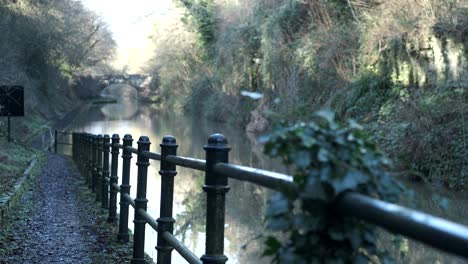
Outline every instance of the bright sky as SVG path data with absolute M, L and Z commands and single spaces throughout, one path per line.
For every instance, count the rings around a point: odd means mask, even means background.
M 172 0 L 82 0 L 85 6 L 92 10 L 101 16 L 104 22 L 108 24 L 115 40 L 118 46 L 117 56 L 114 64 L 118 69 L 128 65 L 130 73 L 137 73 L 151 56 L 153 52 L 153 45 L 149 38 L 152 32 L 154 22 L 158 17 L 170 15 L 174 11 L 174 6 Z

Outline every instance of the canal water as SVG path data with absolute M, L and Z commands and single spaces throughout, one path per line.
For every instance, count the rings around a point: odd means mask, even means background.
M 168 113 L 162 113 L 148 105 L 138 103 L 136 90 L 129 86 L 121 84 L 110 86 L 103 91 L 102 96 L 112 96 L 119 99 L 117 104 L 95 105 L 79 116 L 68 129 L 72 131 L 111 135 L 117 133 L 121 138 L 126 134 L 133 135 L 135 148 L 139 136 L 148 136 L 152 142 L 151 151 L 160 152 L 159 145 L 165 135 L 174 135 L 179 146 L 177 151 L 178 155 L 204 159 L 205 155 L 203 147 L 212 133 L 223 133 L 227 138 L 232 149 L 228 155 L 231 163 L 283 172 L 288 171 L 278 163 L 269 159 L 262 154 L 262 147 L 254 135 L 249 135 L 242 131 L 227 124 L 212 123 L 205 120 Z M 249 263 L 269 263 L 268 259 L 261 256 L 263 240 L 257 238 L 263 234 L 263 215 L 266 201 L 270 191 L 252 184 L 230 179 L 229 184 L 231 188 L 227 195 L 226 206 L 225 245 L 225 253 L 229 258 L 228 263 L 244 264 Z M 175 179 L 174 208 L 176 237 L 198 256 L 203 256 L 205 243 L 205 194 L 202 189 L 204 176 L 203 172 L 178 167 Z M 420 209 L 468 225 L 468 199 L 466 194 L 455 194 L 438 190 L 416 184 L 408 183 L 415 191 L 415 201 L 412 205 Z M 440 252 L 416 242 L 409 241 L 408 250 L 405 257 L 399 260 L 403 263 L 465 263 L 460 259 Z M 148 173 L 148 182 L 147 193 L 149 214 L 155 218 L 159 215 L 160 181 L 158 161 L 151 161 Z M 147 225 L 145 251 L 155 259 L 156 249 L 157 233 Z M 435 190 L 443 196 L 450 198 L 449 209 L 445 211 L 439 207 L 432 194 Z M 131 177 L 131 196 L 136 197 L 136 157 L 132 160 Z M 172 263 L 186 263 L 174 250 Z M 386 247 L 390 247 L 391 235 L 386 235 L 382 243 Z M 129 228 L 133 229 L 133 211 L 131 206 Z M 119 167 L 119 185 L 121 176 L 121 167 Z
M 160 113 L 149 106 L 137 102 L 134 88 L 120 86 L 111 86 L 104 91 L 102 95 L 120 98 L 117 104 L 96 105 L 79 116 L 68 129 L 72 131 L 84 131 L 95 134 L 112 134 L 117 133 L 122 139 L 125 134 L 130 134 L 134 137 L 133 147 L 137 146 L 138 136 L 148 136 L 152 143 L 150 147 L 151 151 L 160 153 L 160 144 L 164 135 L 172 135 L 176 138 L 178 146 L 177 155 L 205 159 L 205 152 L 203 148 L 209 136 L 214 133 L 224 133 L 232 149 L 228 155 L 231 163 L 262 168 L 272 168 L 274 164 L 262 155 L 262 148 L 256 142 L 254 136 L 248 137 L 243 132 L 231 127 L 227 124 L 217 124 L 178 115 Z M 229 259 L 229 263 L 267 263 L 266 259 L 261 257 L 262 241 L 254 239 L 263 233 L 263 212 L 268 190 L 256 186 L 252 184 L 231 180 L 229 184 L 231 188 L 227 195 L 226 208 L 225 253 Z M 174 209 L 174 214 L 176 221 L 176 237 L 183 242 L 198 256 L 202 256 L 204 252 L 205 240 L 205 194 L 202 189 L 204 172 L 177 167 L 178 174 L 175 178 Z M 150 161 L 147 192 L 148 206 L 148 212 L 156 219 L 159 214 L 160 187 L 159 161 Z M 145 249 L 150 256 L 156 258 L 156 249 L 157 233 L 147 226 Z M 136 197 L 136 156 L 132 159 L 131 178 L 131 196 Z M 173 256 L 173 263 L 187 263 L 175 252 Z M 130 213 L 129 228 L 133 229 L 133 209 Z M 119 180 L 121 176 L 121 166 L 119 172 Z

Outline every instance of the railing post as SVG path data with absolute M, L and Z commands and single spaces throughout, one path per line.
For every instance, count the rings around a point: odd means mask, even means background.
M 97 158 L 96 177 L 96 189 L 95 187 L 96 193 L 96 201 L 100 202 L 101 198 L 101 194 L 102 190 L 101 183 L 103 159 L 102 146 L 103 138 L 101 134 L 100 133 L 97 137 Z
M 158 224 L 158 234 L 161 234 L 166 231 L 172 234 L 173 232 L 173 225 L 175 221 L 172 216 L 174 184 L 174 176 L 176 176 L 176 165 L 166 161 L 165 157 L 169 155 L 176 155 L 176 151 L 178 146 L 176 143 L 176 139 L 172 136 L 165 136 L 160 144 L 161 150 L 161 158 L 159 175 L 161 175 L 161 188 L 160 211 L 160 216 L 157 220 Z M 171 264 L 171 253 L 173 249 L 161 235 L 158 235 L 157 244 L 157 264 Z
M 108 145 L 110 142 L 110 138 L 108 134 L 105 134 L 103 138 L 102 149 L 103 147 L 103 160 L 102 181 L 102 208 L 107 209 L 109 208 L 109 185 L 106 179 L 109 178 L 110 173 L 109 170 L 109 158 L 110 148 Z
M 72 161 L 73 159 L 76 163 L 77 160 L 76 149 L 75 150 L 76 140 L 76 133 L 73 132 L 72 135 Z
M 130 164 L 132 156 L 132 152 L 125 149 L 128 146 L 132 146 L 133 139 L 131 135 L 128 134 L 123 137 L 123 149 L 122 160 L 123 158 L 122 167 L 122 182 L 120 186 L 121 190 L 120 201 L 120 207 L 119 230 L 118 239 L 124 242 L 129 242 L 128 220 L 129 208 L 129 203 L 123 198 L 123 194 L 130 194 L 130 184 L 129 186 L 130 178 Z
M 219 162 L 228 163 L 228 152 L 230 151 L 230 147 L 224 135 L 220 134 L 214 134 L 209 137 L 208 144 L 204 146 L 206 153 L 206 168 L 205 183 L 203 188 L 207 195 L 206 220 L 206 241 L 205 254 L 200 258 L 204 264 L 224 264 L 228 259 L 224 254 L 224 235 L 225 213 L 225 196 L 229 189 L 228 182 L 228 177 L 216 174 L 213 170 L 214 165 Z
M 140 209 L 147 210 L 147 204 L 148 200 L 146 199 L 147 183 L 147 173 L 149 164 L 149 158 L 141 154 L 144 151 L 149 151 L 150 143 L 151 145 L 149 138 L 145 136 L 141 136 L 137 142 L 138 146 L 138 153 L 136 166 L 137 164 L 138 168 L 137 191 L 135 202 L 134 219 L 134 230 L 133 253 L 132 264 L 145 264 L 144 253 L 145 227 L 146 221 L 138 212 Z
M 81 172 L 81 173 L 85 178 L 85 183 L 87 183 L 86 164 L 86 156 L 87 146 L 86 137 L 86 133 L 81 133 L 80 138 L 80 143 L 81 147 L 80 154 Z
M 111 223 L 114 223 L 117 219 L 117 191 L 114 189 L 113 184 L 118 184 L 118 177 L 117 173 L 118 167 L 118 161 L 119 147 L 114 145 L 120 144 L 119 143 L 120 138 L 118 134 L 113 134 L 112 138 L 111 159 L 111 164 L 110 187 L 110 194 L 109 211 L 109 215 L 107 221 Z
M 55 131 L 54 146 L 54 153 L 57 153 L 57 146 L 58 136 L 57 138 L 58 133 L 56 129 Z
M 93 135 L 89 133 L 87 135 L 87 154 L 86 152 L 87 158 L 87 172 L 86 176 L 87 178 L 88 186 L 92 191 L 93 187 L 93 174 L 94 176 L 93 167 L 94 158 L 93 160 L 94 153 L 93 148 Z
M 96 181 L 97 175 L 96 177 L 97 171 L 97 166 L 98 160 L 97 162 L 98 157 L 97 142 L 97 135 L 92 135 L 92 161 L 93 159 L 92 166 L 92 191 L 95 192 L 96 190 Z

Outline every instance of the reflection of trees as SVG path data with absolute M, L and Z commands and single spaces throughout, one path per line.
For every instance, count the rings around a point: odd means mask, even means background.
M 192 239 L 192 242 L 195 246 L 199 232 L 205 232 L 205 228 L 206 204 L 206 196 L 201 187 L 203 183 L 203 177 L 195 177 L 195 188 L 189 191 L 182 203 L 185 209 L 185 211 L 181 213 L 176 216 L 176 224 L 175 235 L 181 237 L 184 244 L 187 236 L 187 232 L 190 231 Z

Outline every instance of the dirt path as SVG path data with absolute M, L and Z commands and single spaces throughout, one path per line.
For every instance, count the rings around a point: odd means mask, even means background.
M 62 156 L 52 154 L 48 154 L 47 161 L 42 171 L 31 188 L 22 198 L 22 203 L 12 224 L 6 231 L 11 238 L 12 254 L 0 256 L 0 263 L 92 263 L 92 253 L 96 251 L 95 243 L 97 238 L 93 236 L 91 227 L 95 224 L 95 220 L 87 211 L 86 204 L 77 196 L 83 184 L 78 173 L 70 160 Z

